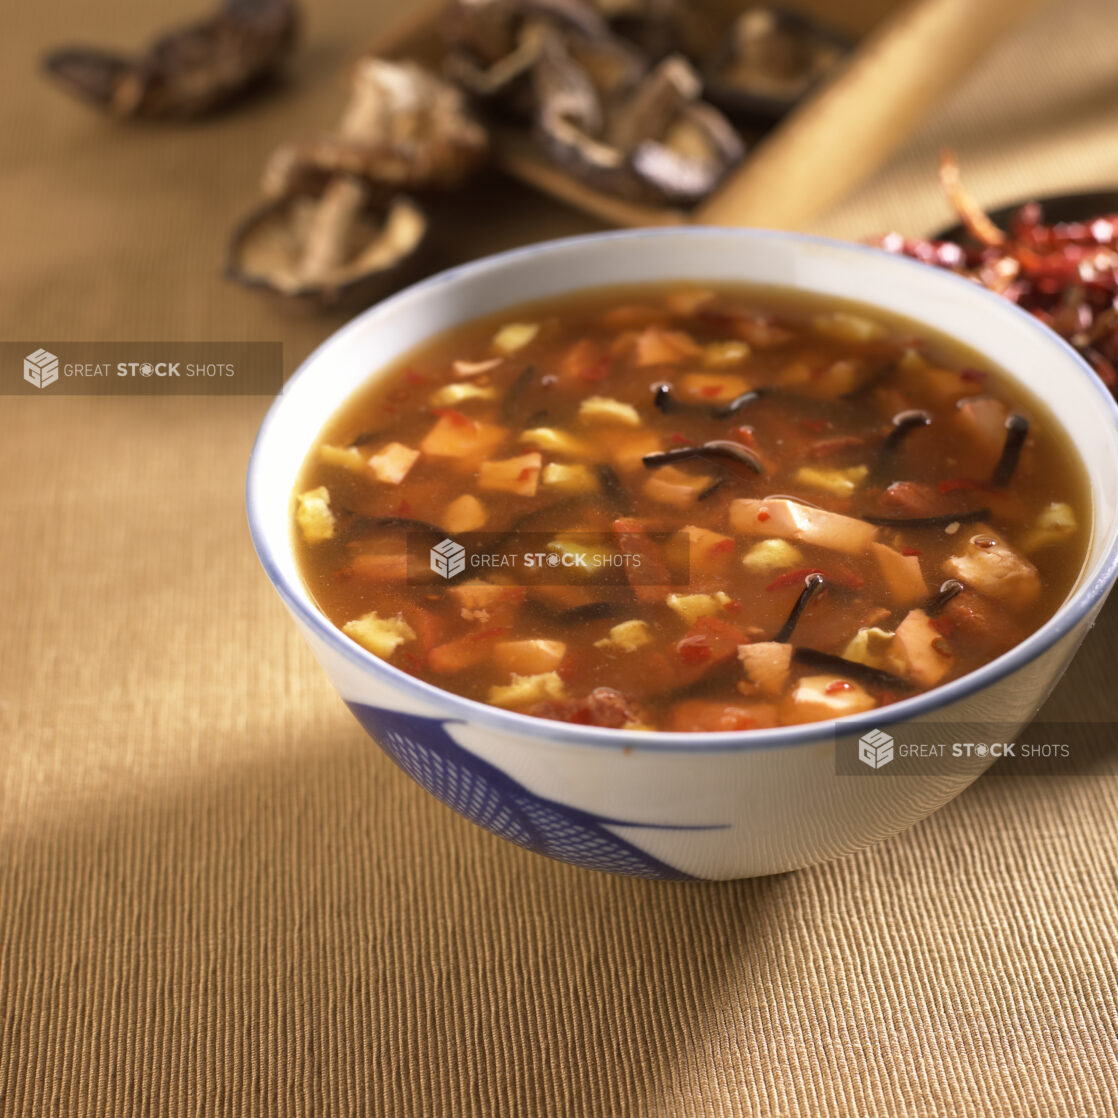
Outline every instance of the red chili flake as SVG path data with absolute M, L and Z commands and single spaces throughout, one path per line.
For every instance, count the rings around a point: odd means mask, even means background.
M 735 546 L 735 541 L 731 538 L 727 538 L 717 542 L 709 548 L 708 554 L 713 555 L 724 554 L 728 552 L 732 552 Z
M 692 441 L 689 437 L 679 432 L 672 432 L 668 437 L 670 441 L 679 445 L 691 445 Z
M 537 467 L 531 466 L 527 466 L 521 469 L 517 477 L 517 482 L 525 482 L 531 479 L 533 475 L 537 472 Z
M 830 425 L 829 421 L 822 419 L 808 419 L 806 418 L 799 421 L 801 427 L 806 430 L 812 433 L 819 434 L 828 429 Z
M 409 383 L 416 385 L 423 384 L 429 381 L 429 377 L 413 368 L 409 367 L 405 372 L 405 377 Z
M 835 680 L 826 686 L 824 690 L 826 694 L 833 694 L 853 690 L 853 686 L 850 682 L 843 680 Z
M 976 383 L 983 383 L 987 378 L 987 373 L 983 371 L 971 368 L 965 368 L 959 372 L 960 379 L 967 382 Z
M 447 418 L 454 426 L 473 429 L 476 425 L 475 421 L 471 419 L 460 411 L 453 408 L 432 408 L 432 413 L 442 418 Z
M 712 657 L 712 651 L 705 636 L 701 634 L 685 636 L 676 645 L 676 651 L 684 663 L 692 666 L 704 663 Z
M 730 614 L 737 614 L 742 612 L 743 608 L 741 602 L 734 600 L 730 600 L 723 605 L 723 611 Z
M 406 665 L 413 671 L 419 671 L 422 667 L 422 663 L 419 657 L 411 652 L 404 652 L 402 657 Z
M 922 551 L 919 549 L 911 547 L 902 547 L 900 550 L 902 555 L 909 557 L 917 557 L 922 555 Z
M 760 509 L 757 514 L 757 520 L 761 522 L 766 522 L 771 518 L 771 514 L 765 509 Z
M 937 485 L 939 492 L 945 494 L 957 491 L 990 491 L 991 487 L 985 483 L 975 479 L 962 477 L 940 481 Z
M 411 514 L 412 508 L 409 502 L 405 499 L 401 499 L 395 510 L 395 515 L 400 516 L 407 516 Z
M 708 385 L 700 388 L 699 393 L 702 397 L 711 399 L 718 398 L 722 393 L 722 387 L 718 385 Z
M 824 571 L 816 568 L 799 568 L 785 573 L 776 577 L 766 588 L 767 592 L 802 584 L 805 578 L 812 574 L 818 574 L 826 576 Z

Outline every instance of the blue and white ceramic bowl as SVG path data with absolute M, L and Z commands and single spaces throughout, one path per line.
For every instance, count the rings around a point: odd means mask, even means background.
M 1024 312 L 966 280 L 868 248 L 781 233 L 686 227 L 603 234 L 564 240 L 498 255 L 436 276 L 368 310 L 326 341 L 293 376 L 262 425 L 248 471 L 247 502 L 252 537 L 264 568 L 339 693 L 371 736 L 414 779 L 466 818 L 523 847 L 593 869 L 658 878 L 724 879 L 777 873 L 829 859 L 898 833 L 954 797 L 990 762 L 932 775 L 840 775 L 835 754 L 867 730 L 867 723 L 824 723 L 748 732 L 699 734 L 612 731 L 534 719 L 458 697 L 405 674 L 349 640 L 317 610 L 301 581 L 292 548 L 291 505 L 298 469 L 321 427 L 358 386 L 430 336 L 503 307 L 593 286 L 652 281 L 740 281 L 858 300 L 927 324 L 982 353 L 1046 400 L 1085 460 L 1093 496 L 1094 530 L 1085 569 L 1055 617 L 1018 647 L 964 678 L 879 711 L 872 724 L 894 734 L 914 723 L 949 724 L 959 732 L 992 722 L 1018 729 L 1033 715 L 1066 667 L 1118 575 L 1118 411 L 1095 377 L 1068 346 Z

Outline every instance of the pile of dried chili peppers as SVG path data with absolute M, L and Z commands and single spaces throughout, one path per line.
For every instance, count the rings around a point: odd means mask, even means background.
M 1013 212 L 1006 231 L 996 226 L 961 184 L 956 160 L 951 153 L 942 154 L 939 177 L 973 244 L 961 245 L 951 241 L 907 238 L 892 232 L 878 242 L 881 248 L 962 274 L 1020 305 L 1066 339 L 1089 363 L 1112 394 L 1118 397 L 1118 214 L 1101 215 L 1085 221 L 1045 224 L 1040 204 L 1029 202 Z

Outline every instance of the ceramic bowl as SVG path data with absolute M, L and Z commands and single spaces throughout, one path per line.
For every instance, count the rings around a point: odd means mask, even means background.
M 1032 717 L 1068 664 L 1118 574 L 1118 411 L 1097 379 L 1071 348 L 1029 315 L 967 280 L 866 247 L 777 232 L 688 227 L 596 234 L 508 252 L 442 273 L 374 306 L 334 334 L 304 362 L 267 415 L 252 453 L 247 482 L 248 515 L 254 544 L 265 570 L 339 694 L 374 740 L 415 780 L 463 816 L 513 843 L 580 866 L 653 878 L 724 879 L 787 871 L 851 852 L 909 827 L 953 797 L 978 776 L 990 759 L 915 776 L 842 763 L 870 727 L 898 737 L 930 722 L 965 734 L 992 721 L 1018 729 Z M 745 732 L 697 734 L 616 731 L 535 719 L 461 698 L 406 674 L 350 641 L 318 611 L 300 579 L 292 544 L 292 493 L 301 464 L 321 427 L 357 388 L 421 342 L 455 325 L 522 302 L 598 286 L 654 281 L 728 281 L 766 285 L 860 301 L 927 325 L 973 348 L 1046 400 L 1083 458 L 1093 497 L 1094 529 L 1084 570 L 1055 616 L 1017 647 L 965 677 L 857 719 Z

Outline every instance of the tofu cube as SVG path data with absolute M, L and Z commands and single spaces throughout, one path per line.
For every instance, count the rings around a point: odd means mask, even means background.
M 542 457 L 536 451 L 509 459 L 483 462 L 478 471 L 478 488 L 509 492 L 522 496 L 534 496 L 537 491 L 542 464 Z
M 926 598 L 928 594 L 927 588 L 920 566 L 919 557 L 914 555 L 907 556 L 892 548 L 875 541 L 870 546 L 891 596 L 898 605 L 907 606 Z
M 343 627 L 343 632 L 349 637 L 375 655 L 383 659 L 388 659 L 398 646 L 416 638 L 416 633 L 401 617 L 380 618 L 376 612 L 372 611 L 357 619 L 347 622 Z
M 937 630 L 923 609 L 914 609 L 909 612 L 896 630 L 891 650 L 902 667 L 901 674 L 923 687 L 930 687 L 940 682 L 950 671 L 954 662 L 954 655 L 947 638 Z
M 843 658 L 899 675 L 904 673 L 905 664 L 903 659 L 894 652 L 895 633 L 878 627 L 865 627 L 858 630 L 845 647 L 841 654 Z
M 324 485 L 300 494 L 296 499 L 296 521 L 304 540 L 308 543 L 317 543 L 333 538 L 335 529 L 335 519 L 330 506 L 330 493 Z
M 781 720 L 787 723 L 806 723 L 847 717 L 873 709 L 876 705 L 875 700 L 859 685 L 838 675 L 829 674 L 802 677 L 780 704 Z
M 1041 587 L 1039 573 L 1033 564 L 985 526 L 979 524 L 977 532 L 970 536 L 959 553 L 949 557 L 943 562 L 943 570 L 966 585 L 1002 602 L 1011 609 L 1020 610 L 1028 608 L 1040 597 Z
M 790 673 L 793 647 L 790 643 L 767 641 L 740 645 L 738 649 L 738 656 L 748 681 L 766 695 L 773 696 L 779 695 L 786 685 Z
M 713 479 L 708 476 L 698 476 L 687 474 L 673 466 L 669 465 L 658 468 L 642 487 L 644 494 L 651 500 L 681 508 L 687 507 L 696 502 L 700 493 L 712 483 Z
M 765 535 L 821 547 L 853 555 L 863 554 L 877 534 L 877 528 L 861 520 L 820 509 L 786 498 L 736 499 L 730 505 L 730 519 L 733 530 L 743 535 Z
M 419 457 L 421 452 L 394 441 L 383 448 L 369 458 L 368 464 L 377 480 L 390 484 L 398 484 L 402 482 Z

